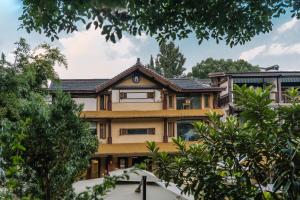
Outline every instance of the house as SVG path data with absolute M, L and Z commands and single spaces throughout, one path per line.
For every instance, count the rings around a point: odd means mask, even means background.
M 237 109 L 234 103 L 233 85 L 235 84 L 240 86 L 244 85 L 256 87 L 272 86 L 270 97 L 274 105 L 284 105 L 290 103 L 286 95 L 287 90 L 292 87 L 300 87 L 300 71 L 268 71 L 264 72 L 253 72 L 231 73 L 226 73 L 220 72 L 214 73 L 210 73 L 209 76 L 214 87 L 221 87 L 226 89 L 221 91 L 219 101 L 219 106 L 224 109 L 227 115 L 235 113 Z
M 172 138 L 181 137 L 189 143 L 197 139 L 197 135 L 194 133 L 192 123 L 199 120 L 207 120 L 207 113 L 214 112 L 223 115 L 222 109 L 218 108 L 218 99 L 219 95 L 224 89 L 218 86 L 212 86 L 205 80 L 197 80 L 186 78 L 168 79 L 143 66 L 138 59 L 136 64 L 111 79 L 69 79 L 61 80 L 59 84 L 52 83 L 49 90 L 61 89 L 66 92 L 70 93 L 75 102 L 84 105 L 83 111 L 80 116 L 90 122 L 93 134 L 97 135 L 100 144 L 91 161 L 91 166 L 87 174 L 87 178 L 91 178 L 100 177 L 116 169 L 121 169 L 130 167 L 145 160 L 149 152 L 146 146 L 146 141 L 155 141 L 161 150 L 171 153 L 177 153 L 175 145 L 171 142 Z

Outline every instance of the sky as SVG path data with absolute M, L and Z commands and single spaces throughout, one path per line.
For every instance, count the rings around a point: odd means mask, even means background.
M 158 44 L 155 39 L 145 35 L 136 37 L 125 34 L 121 40 L 115 44 L 110 42 L 106 42 L 104 36 L 100 35 L 100 30 L 95 30 L 91 29 L 87 31 L 83 29 L 72 34 L 62 34 L 59 40 L 52 42 L 46 37 L 37 33 L 27 33 L 23 30 L 18 30 L 20 23 L 18 19 L 22 12 L 20 0 L 0 0 L 0 53 L 5 53 L 9 59 L 10 54 L 15 48 L 14 44 L 21 37 L 25 38 L 32 47 L 44 42 L 50 43 L 52 46 L 60 48 L 61 52 L 66 56 L 68 63 L 68 68 L 66 69 L 61 66 L 55 66 L 55 69 L 61 78 L 111 78 L 127 68 L 135 64 L 137 58 L 140 58 L 143 64 L 148 64 L 151 55 L 156 56 L 159 50 Z M 242 59 L 246 60 L 252 64 L 262 67 L 266 67 L 277 64 L 280 66 L 280 70 L 300 70 L 300 21 L 287 15 L 273 21 L 273 29 L 270 33 L 258 35 L 244 45 L 239 45 L 231 48 L 223 42 L 217 43 L 212 39 L 204 42 L 199 45 L 197 40 L 193 34 L 187 39 L 179 40 L 174 41 L 186 58 L 185 67 L 188 73 L 194 65 L 210 57 L 217 59 Z

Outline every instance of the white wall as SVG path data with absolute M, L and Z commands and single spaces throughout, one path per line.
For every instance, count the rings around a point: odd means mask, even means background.
M 141 90 L 137 90 L 131 89 L 133 90 L 112 90 L 112 102 L 114 103 L 118 103 L 141 102 L 150 103 L 152 102 L 159 103 L 162 101 L 161 94 L 162 93 L 158 90 L 150 89 Z M 122 92 L 146 92 L 144 93 L 150 92 L 154 92 L 155 94 L 155 98 L 153 99 L 123 99 L 119 99 L 119 93 Z
M 79 105 L 79 104 L 83 104 L 84 106 L 83 110 L 86 111 L 96 111 L 97 107 L 97 99 L 95 98 L 72 98 L 75 102 L 75 103 Z
M 220 95 L 221 97 L 228 94 L 228 80 L 226 81 L 219 85 L 221 86 L 219 87 L 226 88 L 225 91 L 221 91 Z

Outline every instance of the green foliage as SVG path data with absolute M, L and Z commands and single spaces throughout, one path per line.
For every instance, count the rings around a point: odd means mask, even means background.
M 179 51 L 179 47 L 175 47 L 175 44 L 172 42 L 167 43 L 163 42 L 160 46 L 160 51 L 155 60 L 155 64 L 154 66 L 152 55 L 150 61 L 149 68 L 153 69 L 158 73 L 168 78 L 174 78 L 182 76 L 185 69 L 183 66 L 186 60 L 186 59 L 183 54 Z
M 209 73 L 218 72 L 247 72 L 251 71 L 255 72 L 260 71 L 259 67 L 251 64 L 246 61 L 242 60 L 237 60 L 235 61 L 230 59 L 224 60 L 225 59 L 216 60 L 212 58 L 207 58 L 209 59 L 204 60 L 192 67 L 192 72 L 189 73 L 188 76 L 196 78 L 204 79 L 207 78 Z
M 153 57 L 151 54 L 149 64 L 145 65 L 150 69 L 155 70 L 155 66 Z
M 216 113 L 209 114 L 210 123 L 200 122 L 195 122 L 194 127 L 200 138 L 199 143 L 193 145 L 188 147 L 182 139 L 175 139 L 174 142 L 179 150 L 179 153 L 175 155 L 170 155 L 159 150 L 154 143 L 148 143 L 148 147 L 152 155 L 153 161 L 156 167 L 155 171 L 157 175 L 168 183 L 172 181 L 178 186 L 182 188 L 184 193 L 191 194 L 197 199 L 300 199 L 300 153 L 299 149 L 300 139 L 300 114 L 299 89 L 290 89 L 289 95 L 293 103 L 289 106 L 275 107 L 271 107 L 270 92 L 270 88 L 265 89 L 241 87 L 235 86 L 235 93 L 236 98 L 235 102 L 241 111 L 241 119 L 231 115 L 222 121 Z M 266 191 L 262 188 L 268 185 L 273 185 L 272 191 Z
M 89 124 L 80 118 L 81 106 L 76 105 L 70 96 L 59 91 L 54 93 L 52 103 L 47 103 L 46 98 L 48 94 L 47 87 L 48 80 L 57 81 L 58 77 L 53 68 L 55 63 L 66 65 L 65 59 L 58 49 L 53 48 L 46 44 L 42 44 L 32 51 L 24 39 L 21 39 L 16 45 L 17 47 L 14 53 L 14 63 L 8 62 L 3 54 L 0 61 L 0 132 L 0 147 L 1 153 L 0 172 L 5 172 L 0 175 L 0 199 L 65 199 L 71 196 L 77 198 L 72 189 L 72 184 L 86 171 L 90 157 L 96 150 L 98 145 L 96 137 L 89 132 Z M 116 181 L 125 176 L 106 178 L 106 182 L 103 185 L 95 186 L 93 193 L 98 197 L 105 193 L 108 189 L 113 188 Z M 93 196 L 86 199 L 95 199 Z
M 84 1 L 78 0 L 54 0 L 50 1 L 34 0 L 22 0 L 23 4 L 23 12 L 19 19 L 22 23 L 21 27 L 30 32 L 34 30 L 45 35 L 53 40 L 58 38 L 58 34 L 62 31 L 69 33 L 77 31 L 82 24 L 86 25 L 86 29 L 94 28 L 101 29 L 101 34 L 105 36 L 106 40 L 114 42 L 122 37 L 124 30 L 132 35 L 141 35 L 142 32 L 154 37 L 160 42 L 170 39 L 177 39 L 187 38 L 192 31 L 200 43 L 204 40 L 212 38 L 218 42 L 224 39 L 228 45 L 233 46 L 239 44 L 243 44 L 251 39 L 258 34 L 270 32 L 273 26 L 272 19 L 280 16 L 288 12 L 293 16 L 300 17 L 299 11 L 300 6 L 297 0 L 262 0 L 258 2 L 254 2 L 251 0 L 218 1 L 220 0 L 204 1 L 193 0 L 187 1 L 177 1 L 161 0 L 157 1 L 149 0 L 88 0 Z

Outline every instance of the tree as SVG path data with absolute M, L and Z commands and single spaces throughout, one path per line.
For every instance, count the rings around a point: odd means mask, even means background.
M 155 70 L 154 60 L 152 55 L 151 54 L 149 64 L 147 64 L 147 67 L 150 69 Z
M 251 71 L 256 72 L 260 71 L 260 68 L 251 64 L 246 61 L 242 60 L 236 60 L 236 61 L 229 59 L 226 60 L 222 59 L 218 60 L 211 58 L 207 58 L 209 59 L 204 60 L 192 67 L 192 72 L 188 73 L 188 76 L 191 77 L 203 79 L 208 78 L 208 74 L 210 73 L 217 72 L 249 72 Z
M 183 66 L 186 60 L 186 59 L 183 54 L 179 51 L 179 47 L 175 47 L 175 45 L 173 42 L 167 43 L 169 44 L 163 42 L 160 46 L 160 51 L 156 58 L 155 63 L 155 71 L 167 78 L 174 78 L 182 76 L 185 69 Z
M 53 94 L 54 96 L 52 103 L 45 102 L 48 94 L 47 86 L 48 80 L 54 81 L 58 79 L 57 75 L 53 69 L 54 64 L 57 62 L 66 66 L 66 60 L 59 50 L 46 44 L 41 45 L 33 51 L 23 38 L 16 45 L 17 47 L 14 53 L 14 60 L 12 63 L 8 62 L 3 54 L 0 61 L 0 126 L 1 170 L 5 171 L 5 176 L 1 176 L 0 183 L 1 187 L 0 192 L 0 199 L 64 199 L 71 196 L 77 199 L 77 195 L 72 193 L 72 183 L 78 179 L 87 169 L 90 157 L 96 151 L 97 145 L 97 141 L 96 136 L 92 135 L 89 130 L 89 124 L 80 118 L 81 106 L 76 105 L 69 95 L 58 91 Z M 106 178 L 106 183 L 93 189 L 93 195 L 99 196 L 104 195 L 107 190 L 114 187 L 115 181 L 125 177 L 121 176 L 117 177 Z M 97 199 L 92 196 L 88 199 Z
M 300 150 L 299 145 L 300 139 L 299 134 L 300 114 L 299 89 L 293 89 L 289 90 L 289 97 L 292 103 L 291 106 L 287 106 L 276 108 L 272 107 L 269 97 L 271 88 L 269 87 L 265 89 L 259 88 L 255 89 L 244 86 L 240 87 L 235 86 L 236 103 L 241 110 L 240 118 L 234 116 L 230 116 L 223 122 L 217 114 L 210 114 L 210 123 L 200 122 L 196 122 L 194 125 L 196 131 L 199 135 L 201 142 L 188 147 L 182 139 L 173 139 L 180 152 L 176 155 L 170 155 L 159 150 L 155 143 L 149 142 L 148 147 L 152 155 L 152 159 L 156 167 L 155 170 L 159 177 L 168 183 L 172 181 L 179 187 L 183 188 L 183 192 L 192 195 L 197 199 L 299 199 L 300 195 L 300 170 L 299 166 Z M 272 185 L 271 189 L 264 189 L 264 187 Z
M 218 42 L 220 40 L 225 40 L 227 44 L 231 46 L 244 43 L 251 40 L 255 36 L 262 33 L 266 33 L 271 31 L 273 25 L 272 20 L 288 12 L 294 17 L 300 17 L 300 5 L 297 0 L 263 0 L 256 2 L 249 0 L 239 1 L 241 0 L 225 1 L 214 0 L 209 2 L 196 0 L 186 1 L 174 1 L 164 0 L 160 1 L 144 0 L 133 0 L 129 1 L 119 0 L 110 1 L 104 0 L 88 0 L 86 1 L 76 0 L 71 1 L 65 0 L 41 1 L 31 0 L 23 0 L 23 12 L 19 19 L 22 23 L 21 28 L 24 28 L 27 32 L 36 31 L 44 34 L 54 40 L 61 31 L 71 32 L 78 31 L 83 23 L 88 30 L 93 25 L 95 29 L 101 29 L 101 34 L 105 35 L 106 39 L 116 43 L 116 38 L 121 39 L 124 30 L 132 35 L 141 35 L 142 32 L 155 37 L 160 41 L 171 39 L 178 39 L 187 38 L 190 33 L 195 33 L 196 37 L 200 43 L 204 40 L 212 38 Z

